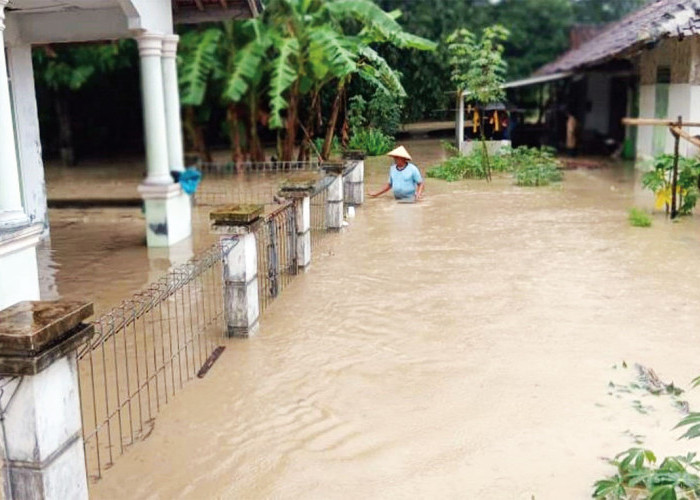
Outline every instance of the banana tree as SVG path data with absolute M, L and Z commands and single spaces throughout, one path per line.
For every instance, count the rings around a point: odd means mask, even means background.
M 311 111 L 307 115 L 307 126 L 319 102 L 319 94 L 327 85 L 335 85 L 336 95 L 328 120 L 322 156 L 326 157 L 329 153 L 346 87 L 352 75 L 357 74 L 387 92 L 405 95 L 399 76 L 370 45 L 378 43 L 391 43 L 400 47 L 433 50 L 435 43 L 404 32 L 396 20 L 397 14 L 385 12 L 369 0 L 269 0 L 262 17 L 218 29 L 221 35 L 199 34 L 201 42 L 216 45 L 215 49 L 198 47 L 183 57 L 183 103 L 190 105 L 201 104 L 203 96 L 217 76 L 221 76 L 222 98 L 229 107 L 229 119 L 234 122 L 240 118 L 240 109 L 229 105 L 240 104 L 248 110 L 251 148 L 255 146 L 259 109 L 266 105 L 269 109 L 268 127 L 284 131 L 281 150 L 281 160 L 291 160 L 299 128 L 306 130 L 303 143 L 309 143 L 310 135 L 300 119 L 300 104 L 304 100 L 311 103 Z M 266 102 L 255 98 L 266 93 Z
M 270 0 L 263 17 L 256 21 L 267 30 L 267 42 L 265 48 L 271 48 L 274 56 L 270 64 L 270 77 L 267 91 L 270 105 L 270 128 L 286 128 L 282 157 L 285 161 L 291 159 L 299 122 L 299 104 L 301 97 L 311 93 L 311 102 L 315 100 L 323 87 L 335 82 L 336 96 L 328 120 L 322 156 L 328 156 L 335 131 L 339 112 L 347 84 L 353 74 L 358 74 L 389 92 L 404 94 L 398 74 L 370 47 L 370 43 L 391 43 L 400 47 L 432 51 L 436 46 L 433 42 L 405 33 L 395 19 L 395 14 L 385 12 L 369 0 Z M 245 86 L 251 79 L 255 72 L 240 72 L 236 85 Z M 360 26 L 352 33 L 345 32 L 348 25 Z

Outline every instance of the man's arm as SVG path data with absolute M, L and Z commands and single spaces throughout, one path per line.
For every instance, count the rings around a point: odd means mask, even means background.
M 417 184 L 416 195 L 416 199 L 419 200 L 422 198 L 423 191 L 425 186 L 424 182 L 422 182 Z
M 384 185 L 382 189 L 374 193 L 368 193 L 370 197 L 377 197 L 387 192 L 391 189 L 391 185 L 392 184 L 388 183 Z
M 424 181 L 421 174 L 419 169 L 416 166 L 413 173 L 413 178 L 416 185 L 416 200 L 421 200 L 424 188 Z

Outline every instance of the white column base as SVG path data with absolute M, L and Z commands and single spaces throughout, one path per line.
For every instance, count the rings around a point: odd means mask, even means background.
M 144 183 L 140 185 L 138 189 L 145 202 L 147 242 L 147 247 L 169 247 L 191 236 L 191 199 L 181 188 L 179 184 L 159 185 L 148 184 Z
M 36 224 L 12 232 L 0 233 L 0 310 L 22 301 L 40 299 L 40 290 L 36 246 L 39 242 L 43 229 L 42 224 Z
M 0 402 L 6 411 L 4 429 L 7 447 L 5 451 L 4 466 L 6 476 L 5 493 L 6 498 L 56 500 L 70 498 L 79 500 L 88 498 L 87 482 L 85 467 L 76 361 L 74 353 L 56 361 L 38 374 L 25 376 L 4 389 Z

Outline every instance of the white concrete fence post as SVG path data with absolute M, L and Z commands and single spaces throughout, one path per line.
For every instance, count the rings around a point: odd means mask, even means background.
M 344 193 L 345 203 L 350 206 L 356 207 L 364 203 L 364 167 L 365 153 L 362 151 L 345 151 L 343 157 L 345 164 L 345 168 L 348 173 L 344 177 Z
M 328 187 L 328 191 L 326 203 L 326 230 L 338 231 L 342 228 L 344 219 L 343 173 L 344 169 L 343 165 L 331 165 L 329 164 L 322 167 L 326 174 L 332 178 L 332 180 Z
M 311 208 L 310 198 L 314 188 L 307 182 L 300 182 L 288 181 L 280 190 L 279 195 L 284 198 L 294 200 L 296 228 L 296 252 L 297 266 L 304 270 L 308 269 L 311 263 L 312 256 L 311 249 Z
M 227 335 L 231 337 L 250 337 L 256 334 L 259 328 L 259 309 L 258 264 L 256 232 L 262 222 L 261 214 L 265 208 L 261 205 L 242 205 L 219 209 L 210 214 L 212 232 L 222 235 L 221 242 L 224 252 L 223 280 L 224 284 L 224 306 Z
M 0 397 L 0 410 L 2 417 L 0 426 L 5 498 L 9 500 L 39 500 L 88 499 L 88 494 L 82 427 L 80 397 L 76 351 L 94 331 L 94 326 L 82 322 L 94 313 L 92 303 L 58 301 L 54 302 L 20 302 L 0 312 L 0 375 L 4 382 Z

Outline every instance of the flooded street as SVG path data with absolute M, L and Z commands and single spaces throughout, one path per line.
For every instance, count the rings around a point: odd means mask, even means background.
M 93 498 L 403 498 L 552 499 L 590 497 L 593 482 L 614 470 L 602 460 L 641 443 L 661 456 L 695 450 L 698 442 L 676 441 L 680 432 L 670 430 L 683 415 L 667 398 L 621 390 L 633 380 L 635 362 L 654 369 L 662 379 L 685 388 L 700 371 L 696 352 L 700 335 L 697 305 L 700 301 L 700 223 L 693 217 L 672 224 L 658 214 L 651 229 L 631 228 L 626 218 L 630 206 L 651 207 L 651 195 L 641 192 L 636 172 L 625 166 L 606 169 L 567 171 L 562 185 L 543 188 L 518 188 L 510 178 L 452 183 L 428 180 L 425 200 L 417 205 L 397 204 L 388 196 L 367 200 L 350 224 L 314 262 L 310 271 L 297 277 L 266 311 L 257 338 L 233 340 L 205 378 L 190 384 L 158 415 L 152 435 L 138 443 L 90 488 Z M 143 247 L 143 221 L 138 209 L 52 210 L 52 255 L 58 295 L 94 299 L 102 310 L 212 241 L 200 217 L 193 245 L 157 253 Z M 406 144 L 421 168 L 436 164 L 441 154 L 438 141 L 426 140 Z M 386 179 L 386 161 L 369 160 L 366 191 L 374 191 Z M 700 390 L 681 395 L 695 411 L 700 409 Z M 90 241 L 79 240 L 86 230 L 91 232 Z

